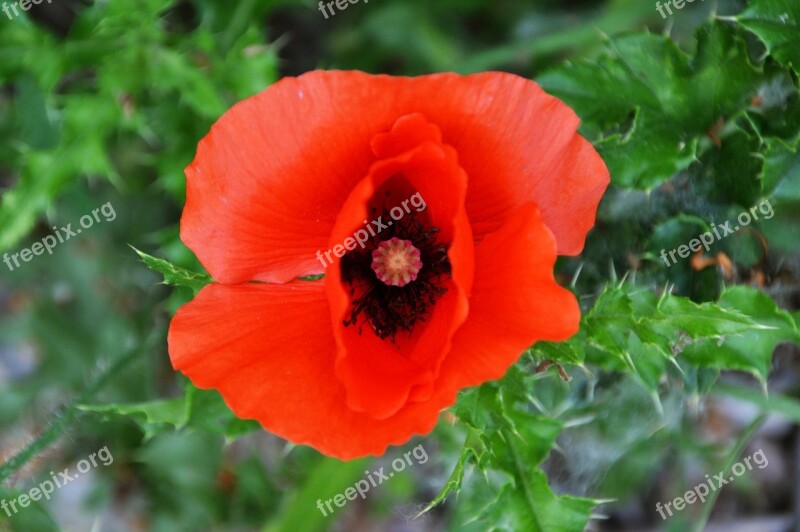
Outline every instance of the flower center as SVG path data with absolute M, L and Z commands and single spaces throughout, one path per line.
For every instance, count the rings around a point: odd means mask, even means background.
M 402 287 L 415 280 L 422 266 L 420 250 L 413 245 L 411 241 L 394 237 L 389 240 L 383 241 L 372 253 L 372 261 L 371 266 L 380 281 L 388 285 Z
M 450 264 L 447 253 L 449 245 L 438 240 L 439 228 L 424 225 L 413 213 L 399 219 L 394 219 L 364 244 L 363 249 L 357 248 L 346 253 L 341 259 L 341 281 L 349 286 L 350 307 L 342 324 L 357 327 L 360 335 L 364 325 L 368 325 L 379 338 L 394 341 L 397 333 L 402 331 L 410 335 L 418 322 L 424 322 L 429 317 L 436 302 L 445 292 L 450 274 Z M 377 211 L 373 213 L 378 220 L 390 219 L 389 211 L 384 208 L 380 217 Z

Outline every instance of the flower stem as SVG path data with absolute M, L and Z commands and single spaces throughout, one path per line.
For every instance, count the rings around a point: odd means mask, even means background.
M 767 413 L 762 413 L 750 423 L 736 441 L 727 458 L 723 467 L 723 471 L 727 474 L 739 458 L 747 445 L 761 426 L 763 425 L 767 418 Z M 718 496 L 721 490 L 715 490 L 710 494 L 705 503 L 697 522 L 692 529 L 697 532 L 702 532 L 705 528 Z
M 71 425 L 82 413 L 74 407 L 86 402 L 90 399 L 115 377 L 130 363 L 137 358 L 141 352 L 151 347 L 157 335 L 153 334 L 139 347 L 133 349 L 121 357 L 93 383 L 78 396 L 70 405 L 66 406 L 47 429 L 31 443 L 8 460 L 0 465 L 0 482 L 4 482 L 34 457 L 58 440 L 67 426 Z

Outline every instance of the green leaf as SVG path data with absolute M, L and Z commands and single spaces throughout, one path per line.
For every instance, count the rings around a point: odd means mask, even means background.
M 778 61 L 787 66 L 791 65 L 797 72 L 800 67 L 800 3 L 794 0 L 752 0 L 744 11 L 735 18 L 741 25 L 756 34 L 765 44 L 770 54 Z
M 260 424 L 253 420 L 238 419 L 228 407 L 219 393 L 213 390 L 202 390 L 188 383 L 185 396 L 186 410 L 189 416 L 186 426 L 196 428 L 209 432 L 225 435 L 227 443 L 239 437 L 261 428 Z
M 724 369 L 735 369 L 750 372 L 764 383 L 771 368 L 774 349 L 779 343 L 792 341 L 800 344 L 800 335 L 791 316 L 786 311 L 780 310 L 770 297 L 754 288 L 743 286 L 736 286 L 725 291 L 719 302 L 719 309 L 740 312 L 752 317 L 757 326 L 726 337 L 720 340 L 706 339 L 688 344 L 681 355 L 693 364 Z
M 631 332 L 628 337 L 628 343 L 627 348 L 632 357 L 636 357 L 629 362 L 633 365 L 636 376 L 648 390 L 656 390 L 662 377 L 666 371 L 669 359 L 667 353 L 657 345 L 650 343 L 644 343 L 635 333 Z
M 60 132 L 56 128 L 50 117 L 45 95 L 31 75 L 23 75 L 17 82 L 16 87 L 19 100 L 16 109 L 16 119 L 22 140 L 35 149 L 41 150 L 53 148 L 58 144 Z
M 321 532 L 330 529 L 331 522 L 336 519 L 337 515 L 332 515 L 325 510 L 326 516 L 317 507 L 318 501 L 324 501 L 344 492 L 346 488 L 351 487 L 364 476 L 364 471 L 370 461 L 366 459 L 356 460 L 345 462 L 325 457 L 321 457 L 313 469 L 310 476 L 299 490 L 289 496 L 285 505 L 275 518 L 263 528 L 263 532 Z M 340 509 L 336 506 L 332 506 L 335 511 Z
M 446 486 L 447 491 L 436 498 L 434 502 L 438 503 L 449 493 L 457 492 L 463 476 L 464 464 L 472 458 L 484 470 L 489 468 L 506 473 L 510 480 L 500 484 L 495 483 L 497 497 L 478 517 L 493 529 L 514 531 L 519 530 L 547 531 L 552 530 L 582 530 L 591 516 L 591 510 L 599 501 L 566 496 L 558 497 L 549 489 L 545 474 L 537 467 L 548 455 L 563 427 L 562 421 L 534 414 L 531 409 L 533 401 L 528 392 L 533 376 L 514 366 L 500 382 L 487 383 L 478 388 L 462 393 L 454 410 L 457 416 L 473 429 L 451 478 L 452 486 Z M 478 446 L 471 438 L 479 438 L 482 444 Z
M 544 532 L 558 531 L 571 532 L 581 532 L 591 517 L 592 508 L 604 501 L 570 496 L 556 496 L 548 485 L 546 475 L 540 470 L 527 467 L 525 463 L 519 463 L 515 485 L 506 485 L 495 501 L 491 504 L 491 508 L 485 517 L 487 525 L 491 524 L 493 530 Z
M 513 406 L 518 398 L 504 398 L 506 424 L 490 437 L 488 448 L 493 456 L 491 465 L 508 473 L 513 478 L 513 484 L 507 484 L 500 493 L 496 502 L 484 517 L 493 525 L 510 531 L 525 530 L 546 532 L 552 530 L 583 530 L 591 515 L 591 509 L 601 501 L 567 496 L 557 497 L 549 487 L 545 474 L 534 466 L 542 462 L 549 453 L 563 427 L 560 421 L 532 415 Z
M 417 514 L 417 518 L 426 513 L 444 501 L 451 493 L 457 495 L 461 488 L 465 473 L 469 464 L 480 464 L 485 452 L 485 448 L 480 438 L 480 432 L 470 428 L 457 462 L 447 481 L 433 500 L 421 511 Z
M 184 398 L 175 399 L 154 401 L 145 403 L 123 404 L 114 403 L 99 405 L 77 405 L 79 410 L 101 414 L 108 417 L 119 416 L 129 418 L 144 430 L 147 440 L 155 435 L 167 425 L 177 428 L 184 427 L 188 420 L 188 413 Z
M 764 189 L 772 200 L 779 202 L 800 203 L 800 150 L 792 147 L 780 140 L 769 142 L 765 155 L 765 160 L 762 179 Z
M 655 323 L 653 319 L 648 319 L 649 323 L 664 331 L 677 328 L 688 334 L 690 338 L 707 337 L 714 338 L 725 335 L 731 335 L 754 330 L 764 330 L 772 327 L 757 323 L 747 316 L 740 312 L 741 307 L 723 305 L 721 300 L 720 305 L 709 302 L 701 304 L 697 304 L 688 299 L 665 294 L 659 302 L 657 319 L 659 323 Z
M 8 250 L 28 233 L 35 224 L 37 217 L 41 214 L 64 185 L 70 179 L 68 165 L 64 163 L 64 157 L 47 152 L 31 152 L 26 159 L 26 166 L 21 172 L 18 180 L 12 188 L 3 192 L 0 207 L 0 250 Z
M 586 316 L 583 325 L 586 330 L 589 341 L 616 355 L 622 355 L 628 342 L 628 332 L 635 326 L 632 302 L 625 290 L 615 290 L 609 286 L 598 299 L 593 307 Z
M 562 363 L 580 365 L 583 361 L 583 354 L 575 350 L 570 342 L 537 342 L 530 351 L 535 355 L 544 361 L 550 361 Z
M 721 23 L 714 23 L 699 32 L 696 51 L 693 57 L 685 55 L 668 36 L 645 34 L 630 35 L 611 41 L 604 56 L 593 62 L 567 63 L 537 78 L 545 90 L 561 98 L 574 108 L 583 121 L 582 130 L 596 145 L 608 166 L 614 182 L 620 186 L 648 189 L 684 169 L 712 144 L 707 134 L 722 119 L 727 122 L 744 112 L 756 90 L 760 72 L 750 64 L 744 42 L 732 29 Z
M 159 87 L 178 90 L 187 103 L 200 115 L 210 118 L 216 118 L 224 112 L 227 106 L 217 92 L 213 83 L 196 65 L 191 64 L 188 58 L 188 54 L 181 54 L 165 48 L 161 48 L 152 51 L 151 63 L 152 75 L 160 80 Z
M 752 372 L 763 379 L 768 371 L 775 345 L 781 341 L 792 341 L 798 336 L 791 316 L 779 310 L 768 296 L 753 289 L 738 286 L 725 291 L 719 302 L 695 303 L 688 298 L 674 295 L 666 291 L 657 297 L 651 290 L 628 283 L 607 286 L 592 308 L 583 318 L 580 332 L 555 350 L 549 346 L 540 352 L 535 345 L 532 352 L 538 355 L 557 355 L 565 351 L 571 359 L 583 360 L 607 370 L 632 373 L 647 390 L 653 394 L 670 367 L 678 368 L 684 360 L 691 365 L 681 369 L 685 379 L 694 379 L 692 368 L 738 369 Z
M 212 282 L 210 276 L 189 271 L 174 265 L 165 260 L 153 257 L 131 246 L 131 247 L 139 256 L 147 267 L 163 275 L 164 279 L 163 284 L 175 286 L 187 287 L 191 289 L 196 293 L 208 284 Z
M 219 394 L 215 391 L 201 390 L 188 383 L 184 396 L 178 398 L 131 404 L 110 404 L 78 405 L 78 409 L 108 416 L 120 416 L 128 418 L 141 427 L 148 439 L 168 426 L 178 430 L 189 427 L 225 436 L 227 440 L 231 441 L 261 427 L 256 421 L 238 419 L 227 407 Z
M 750 135 L 740 128 L 734 127 L 719 149 L 708 150 L 702 160 L 702 164 L 693 167 L 700 176 L 701 181 L 708 186 L 707 195 L 712 201 L 731 202 L 746 206 L 752 205 L 761 197 L 762 189 L 762 183 L 759 177 L 762 171 L 763 163 L 763 158 L 759 152 L 761 147 L 758 137 Z

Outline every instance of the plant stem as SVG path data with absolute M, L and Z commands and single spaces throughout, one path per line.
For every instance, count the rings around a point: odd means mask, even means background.
M 110 368 L 85 390 L 69 405 L 64 408 L 62 412 L 45 431 L 31 443 L 0 466 L 0 482 L 3 482 L 20 469 L 34 457 L 58 440 L 67 426 L 71 425 L 82 413 L 76 409 L 75 405 L 85 403 L 121 372 L 128 364 L 137 358 L 142 351 L 148 349 L 154 342 L 156 335 L 151 335 L 142 346 L 133 349 L 114 362 Z
M 767 413 L 762 413 L 750 423 L 736 441 L 727 458 L 722 471 L 727 475 L 742 453 L 749 442 L 757 431 L 767 419 Z M 716 499 L 722 489 L 712 491 L 705 503 L 700 516 L 697 522 L 693 528 L 694 532 L 702 532 L 705 528 L 714 506 Z

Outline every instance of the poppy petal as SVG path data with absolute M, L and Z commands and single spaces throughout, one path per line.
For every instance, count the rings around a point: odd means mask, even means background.
M 258 420 L 266 430 L 296 443 L 309 445 L 328 455 L 347 460 L 371 454 L 378 456 L 384 453 L 387 446 L 403 444 L 414 435 L 429 433 L 436 424 L 440 410 L 455 400 L 455 394 L 437 395 L 430 402 L 410 404 L 396 415 L 384 420 L 377 420 L 347 408 L 344 385 L 334 376 L 335 342 L 329 320 L 329 309 L 322 283 L 298 281 L 284 285 L 250 284 L 233 286 L 214 284 L 206 286 L 192 302 L 182 307 L 172 320 L 169 333 L 169 351 L 174 368 L 183 373 L 199 388 L 218 390 L 234 413 L 240 418 Z
M 341 280 L 341 261 L 337 258 L 328 269 L 325 281 L 330 299 L 334 331 L 339 349 L 336 373 L 348 389 L 348 405 L 354 410 L 368 413 L 377 420 L 393 415 L 409 400 L 418 401 L 426 400 L 432 393 L 431 384 L 445 355 L 449 349 L 452 336 L 468 315 L 468 296 L 474 273 L 472 237 L 464 209 L 467 181 L 466 175 L 458 165 L 452 148 L 436 144 L 437 133 L 420 115 L 399 118 L 390 134 L 377 136 L 372 143 L 377 154 L 389 157 L 374 164 L 368 176 L 356 186 L 343 207 L 330 242 L 343 241 L 366 219 L 368 202 L 384 183 L 401 175 L 408 186 L 426 202 L 431 223 L 440 229 L 439 235 L 452 244 L 448 252 L 452 273 L 446 292 L 436 303 L 430 318 L 417 325 L 409 338 L 399 338 L 397 342 L 379 338 L 367 326 L 359 327 L 342 325 L 351 304 L 347 289 Z
M 314 255 L 327 243 L 341 205 L 375 160 L 371 144 L 375 135 L 389 130 L 399 117 L 419 112 L 440 129 L 444 143 L 453 147 L 470 180 L 466 206 L 477 239 L 500 227 L 518 207 L 531 200 L 541 207 L 543 219 L 557 239 L 559 254 L 578 254 L 594 221 L 597 204 L 609 181 L 608 171 L 593 147 L 575 132 L 579 121 L 571 109 L 532 82 L 514 75 L 494 72 L 470 75 L 438 74 L 413 78 L 368 75 L 360 72 L 314 71 L 295 78 L 284 78 L 261 93 L 235 105 L 212 128 L 199 145 L 195 160 L 187 169 L 187 199 L 181 223 L 181 237 L 217 281 L 230 284 L 252 280 L 283 282 L 324 270 Z
M 439 385 L 456 390 L 502 377 L 510 366 L 518 360 L 522 352 L 539 340 L 565 341 L 579 330 L 580 310 L 574 294 L 556 283 L 552 272 L 556 257 L 555 239 L 535 206 L 529 204 L 519 209 L 501 229 L 486 236 L 475 249 L 476 271 L 468 319 L 454 336 L 452 348 L 443 365 Z

